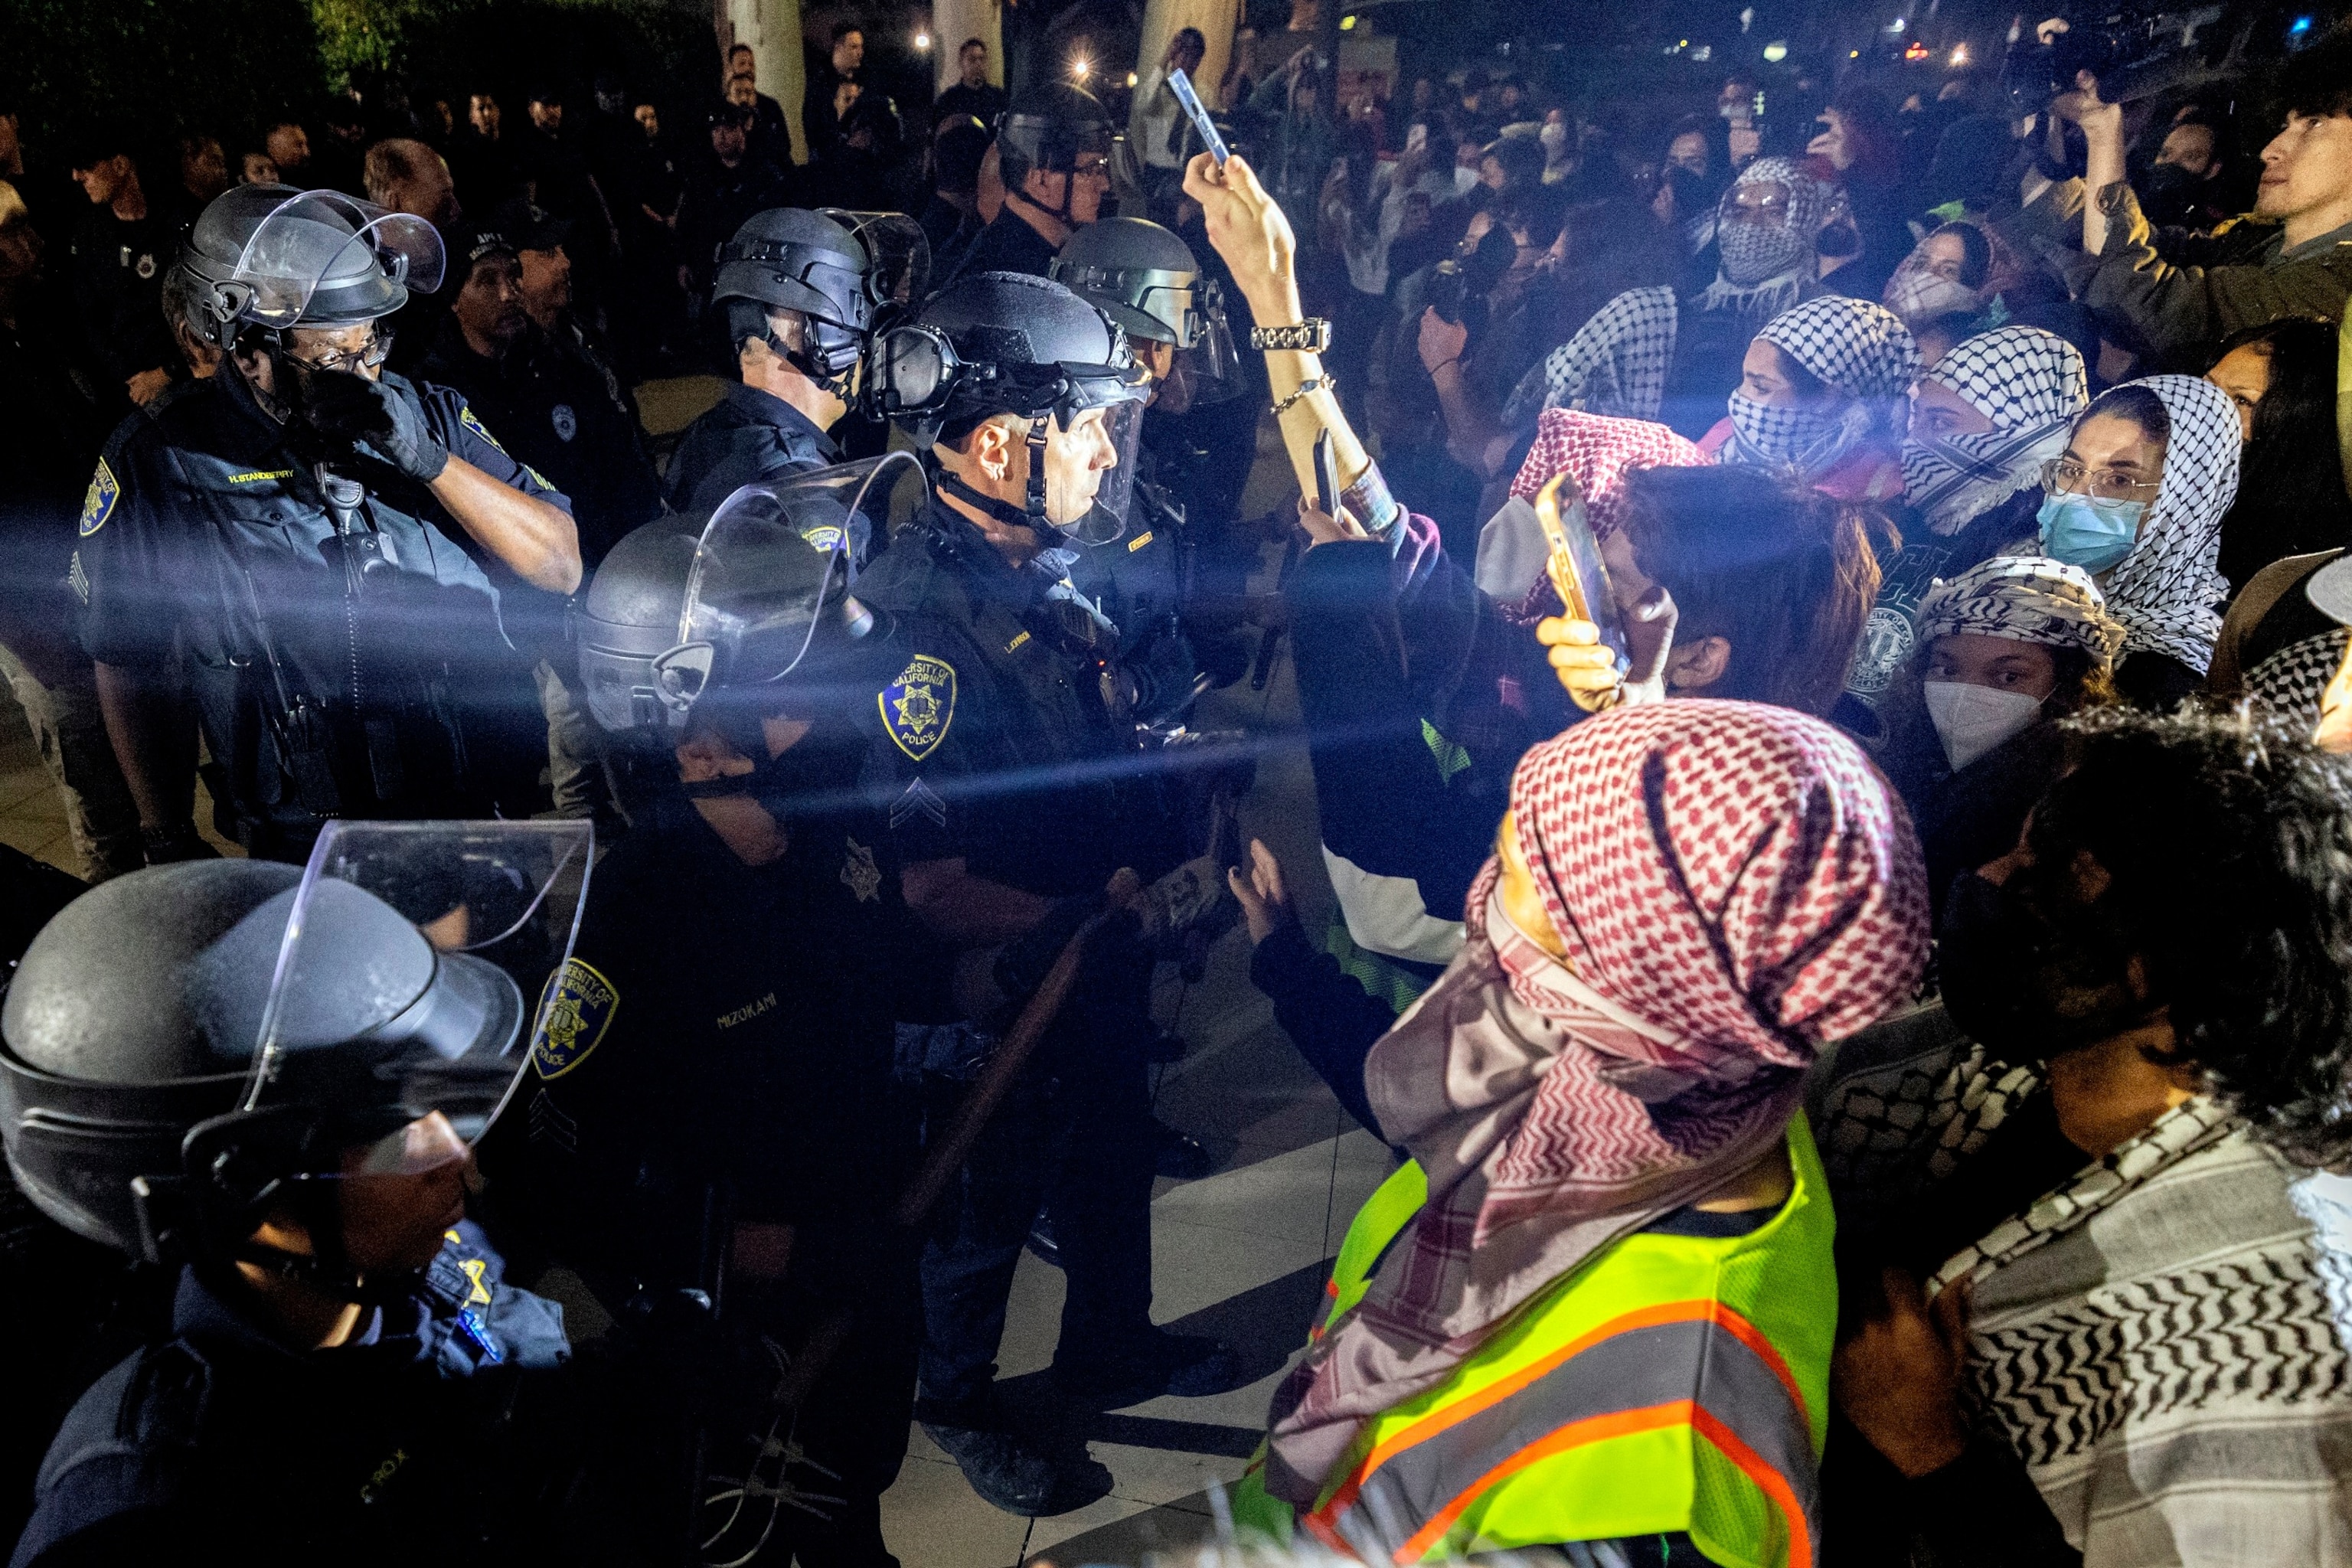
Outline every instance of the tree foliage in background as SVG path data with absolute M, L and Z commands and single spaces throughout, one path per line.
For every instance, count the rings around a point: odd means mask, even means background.
M 37 142 L 96 115 L 127 115 L 152 132 L 207 130 L 235 143 L 250 137 L 275 113 L 309 110 L 329 91 L 356 86 L 374 99 L 382 83 L 400 84 L 414 101 L 462 92 L 479 82 L 517 94 L 544 79 L 572 83 L 583 96 L 596 74 L 610 72 L 641 93 L 703 80 L 714 71 L 709 11 L 693 0 L 0 0 L 0 99 L 16 99 Z
M 241 133 L 278 110 L 313 102 L 325 87 L 318 37 L 307 0 L 0 0 L 0 86 L 18 100 L 30 135 L 52 135 L 98 114 L 126 115 L 157 131 L 205 126 Z

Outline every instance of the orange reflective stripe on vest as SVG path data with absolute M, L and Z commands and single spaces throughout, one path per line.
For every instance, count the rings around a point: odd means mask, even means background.
M 1797 1380 L 1768 1337 L 1719 1300 L 1655 1303 L 1612 1319 L 1517 1373 L 1450 1403 L 1377 1445 L 1304 1523 L 1323 1541 L 1374 1561 L 1417 1563 L 1440 1543 L 1467 1509 L 1496 1486 L 1545 1458 L 1633 1433 L 1685 1426 L 1748 1478 L 1782 1516 L 1791 1563 L 1812 1563 L 1818 1503 L 1810 1415 Z

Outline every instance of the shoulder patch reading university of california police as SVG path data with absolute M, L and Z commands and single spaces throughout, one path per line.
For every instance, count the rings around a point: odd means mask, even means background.
M 913 760 L 920 763 L 939 746 L 952 721 L 958 676 L 950 665 L 931 656 L 916 656 L 896 679 L 880 692 L 877 701 L 884 723 L 896 745 Z
M 108 520 L 119 498 L 121 487 L 102 457 L 99 462 L 86 496 L 79 524 L 79 536 L 86 538 L 97 532 Z
M 459 419 L 460 426 L 469 430 L 490 446 L 503 454 L 506 449 L 488 429 L 472 409 L 470 404 L 462 405 Z
M 542 1079 L 556 1079 L 577 1066 L 592 1053 L 608 1028 L 618 1004 L 617 991 L 600 972 L 578 959 L 569 959 L 551 976 L 542 997 L 532 1048 L 533 1065 Z

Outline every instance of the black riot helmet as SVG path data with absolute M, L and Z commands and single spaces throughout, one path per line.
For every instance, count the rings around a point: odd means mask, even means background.
M 1056 254 L 1047 274 L 1103 310 L 1133 340 L 1166 344 L 1172 350 L 1160 405 L 1173 413 L 1215 401 L 1239 391 L 1238 361 L 1224 315 L 1221 288 L 1204 276 L 1192 252 L 1176 233 L 1143 218 L 1116 217 L 1076 228 Z
M 1030 421 L 1026 510 L 1006 519 L 1048 533 L 1064 532 L 1046 519 L 1044 453 L 1048 419 L 1066 430 L 1079 412 L 1141 402 L 1150 390 L 1123 332 L 1101 310 L 1050 279 L 1010 272 L 982 272 L 960 279 L 929 301 L 914 321 L 879 338 L 871 372 L 871 412 L 898 423 L 925 448 L 943 436 L 955 440 L 991 416 L 1008 413 Z M 943 473 L 939 483 L 992 510 L 998 504 Z
M 912 477 L 920 485 L 919 463 L 900 453 L 744 486 L 729 496 L 699 527 L 692 519 L 662 519 L 633 531 L 610 551 L 589 586 L 578 627 L 578 668 L 591 714 L 608 735 L 673 746 L 703 721 L 736 740 L 740 721 L 776 711 L 779 691 L 787 682 L 804 698 L 875 626 L 875 616 L 850 593 L 850 520 L 863 512 L 875 529 L 887 524 L 891 478 Z
M 399 310 L 413 292 L 431 294 L 441 283 L 446 257 L 439 236 L 429 222 L 331 190 L 304 191 L 282 184 L 236 186 L 208 203 L 196 221 L 175 265 L 211 329 L 208 335 L 215 345 L 227 350 L 248 326 L 275 333 L 289 328 L 350 326 L 375 321 Z
M 497 1117 L 528 1064 L 528 1000 L 568 954 L 593 834 L 576 823 L 337 823 L 330 825 L 306 869 L 245 859 L 191 862 L 128 874 L 83 895 L 52 920 L 26 952 L 0 1017 L 0 1134 L 16 1181 L 43 1212 L 81 1236 L 154 1262 L 253 1260 L 348 1294 L 360 1285 L 341 1255 L 333 1183 L 348 1173 L 430 1168 L 462 1155 Z M 277 1205 L 289 1205 L 309 1226 L 319 1252 L 298 1258 L 251 1240 L 255 1229 Z M 429 1165 L 415 1135 L 425 1125 L 440 1137 Z
M 1116 175 L 1125 142 L 1106 107 L 1088 92 L 1066 81 L 1051 81 L 1024 90 L 1000 118 L 995 132 L 1003 183 L 1008 193 L 1020 193 L 1028 171 L 1072 174 L 1097 164 Z M 1052 215 L 1066 224 L 1071 223 L 1069 193 L 1066 187 L 1061 205 Z
M 1100 308 L 1131 337 L 1188 347 L 1197 337 L 1200 326 L 1194 312 L 1194 292 L 1200 282 L 1200 267 L 1186 243 L 1174 232 L 1146 219 L 1118 217 L 1080 227 L 1063 244 L 1047 274 Z
M 803 374 L 827 386 L 840 384 L 856 365 L 873 319 L 874 300 L 868 294 L 868 258 L 853 234 L 826 216 L 796 208 L 774 208 L 752 216 L 719 250 L 711 299 L 725 305 L 731 345 L 738 350 L 749 339 L 761 339 Z M 798 311 L 806 321 L 803 349 L 791 349 L 774 333 L 767 314 L 771 307 Z

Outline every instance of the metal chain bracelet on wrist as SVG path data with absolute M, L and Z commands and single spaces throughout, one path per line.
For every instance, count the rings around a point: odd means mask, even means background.
M 1272 414 L 1278 418 L 1298 402 L 1318 390 L 1330 389 L 1336 391 L 1336 376 L 1327 373 L 1319 375 L 1304 379 L 1295 390 L 1273 404 Z

